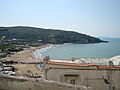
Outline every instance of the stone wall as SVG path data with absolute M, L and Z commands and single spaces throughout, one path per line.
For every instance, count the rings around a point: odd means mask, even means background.
M 91 88 L 86 89 L 88 88 L 84 86 L 79 86 L 67 84 L 59 82 L 45 80 L 39 79 L 33 79 L 29 78 L 21 77 L 12 76 L 0 75 L 0 90 L 94 90 Z

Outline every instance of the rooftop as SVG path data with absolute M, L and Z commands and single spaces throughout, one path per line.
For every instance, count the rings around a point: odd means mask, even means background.
M 75 63 L 65 62 L 61 62 L 51 61 L 47 61 L 47 64 L 50 65 L 59 65 L 64 66 L 77 67 L 89 67 L 87 68 L 92 67 L 96 67 L 98 69 L 109 69 L 109 66 L 108 65 L 104 65 L 90 64 L 83 64 Z M 120 66 L 116 65 L 112 68 L 119 69 L 120 69 Z

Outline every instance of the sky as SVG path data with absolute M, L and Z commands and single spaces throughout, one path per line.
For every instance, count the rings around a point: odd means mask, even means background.
M 115 37 L 120 38 L 120 0 L 0 0 L 0 26 L 28 26 L 44 28 L 49 29 L 60 29 L 70 31 L 75 31 L 89 35 L 97 37 L 102 36 L 111 37 Z

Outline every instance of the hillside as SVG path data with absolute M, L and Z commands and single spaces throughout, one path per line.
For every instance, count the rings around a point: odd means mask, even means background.
M 98 38 L 93 37 L 88 35 L 75 32 L 71 31 L 56 30 L 50 29 L 37 28 L 31 27 L 19 26 L 15 26 L 17 27 L 0 27 L 0 31 L 1 30 L 3 31 L 0 32 L 0 36 L 6 36 L 6 39 L 11 39 L 15 38 L 17 39 L 26 40 L 31 42 L 32 41 L 36 41 L 40 40 L 39 41 L 41 40 L 42 43 L 50 43 L 55 44 L 70 43 L 88 44 L 89 43 L 96 43 L 105 42 L 103 41 Z M 1 29 L 4 29 L 2 28 L 8 29 L 4 31 Z

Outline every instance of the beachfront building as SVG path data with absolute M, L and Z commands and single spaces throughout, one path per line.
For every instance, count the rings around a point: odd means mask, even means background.
M 76 85 L 80 85 L 88 87 L 93 87 L 94 89 L 95 90 L 120 90 L 120 66 L 118 65 L 113 65 L 111 66 L 99 63 L 100 64 L 90 63 L 84 63 L 83 65 L 83 62 L 79 63 L 75 63 L 75 61 L 72 62 L 68 61 L 64 62 L 66 61 L 62 61 L 56 60 L 58 61 L 52 61 L 48 60 L 47 62 L 45 59 L 45 79 L 50 80 L 66 83 Z M 105 60 L 107 60 L 106 58 Z

